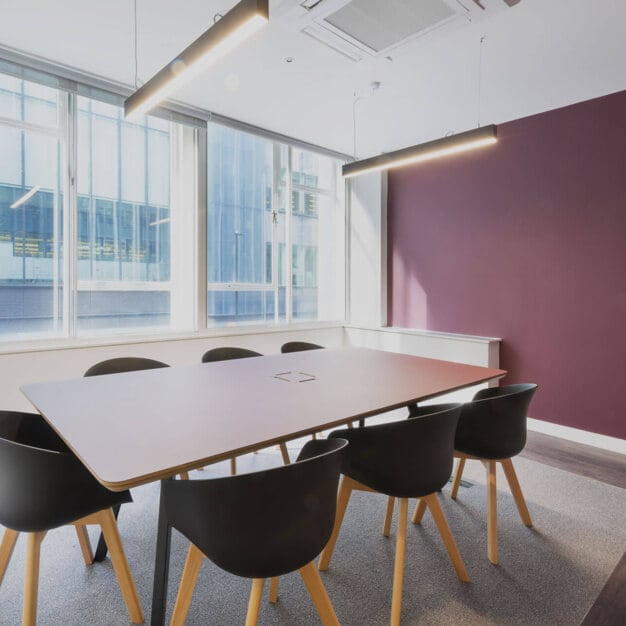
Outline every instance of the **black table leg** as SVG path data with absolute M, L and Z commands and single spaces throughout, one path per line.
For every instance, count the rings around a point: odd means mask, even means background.
M 151 626 L 163 626 L 165 622 L 167 592 L 169 567 L 171 536 L 171 527 L 168 522 L 165 511 L 164 499 L 162 495 L 164 481 L 172 478 L 168 478 L 161 482 L 161 493 L 160 498 L 156 553 L 153 587 L 151 622 Z
M 94 557 L 94 562 L 102 562 L 106 557 L 108 549 L 106 542 L 102 533 L 101 532 Z M 117 504 L 112 507 L 115 518 L 117 520 L 121 506 L 120 504 Z

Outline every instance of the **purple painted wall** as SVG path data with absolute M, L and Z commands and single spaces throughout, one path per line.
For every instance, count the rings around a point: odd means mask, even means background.
M 626 440 L 626 160 L 626 91 L 500 125 L 497 145 L 389 173 L 389 323 L 394 326 L 502 337 L 501 366 L 510 372 L 504 382 L 537 382 L 540 386 L 531 406 L 532 417 Z

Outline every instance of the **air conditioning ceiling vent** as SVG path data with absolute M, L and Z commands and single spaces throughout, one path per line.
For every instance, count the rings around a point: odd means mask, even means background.
M 377 0 L 352 0 L 347 4 L 324 17 L 324 21 L 345 35 L 378 53 L 395 46 L 409 37 L 420 33 L 455 16 L 455 12 L 442 0 L 388 0 L 384 2 Z
M 354 61 L 360 61 L 368 57 L 386 56 L 406 44 L 431 32 L 454 22 L 477 20 L 516 3 L 520 0 L 298 0 L 284 0 L 273 14 L 300 32 L 335 50 Z

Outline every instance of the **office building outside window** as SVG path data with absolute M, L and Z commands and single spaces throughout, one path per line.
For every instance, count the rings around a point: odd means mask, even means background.
M 218 124 L 180 115 L 146 116 L 135 122 L 124 120 L 120 97 L 87 87 L 76 89 L 47 75 L 38 82 L 26 81 L 17 70 L 14 75 L 0 74 L 0 341 L 200 330 L 232 324 L 287 324 L 300 321 L 342 321 L 345 316 L 345 199 L 338 159 Z M 198 315 L 198 263 L 207 263 L 207 318 Z M 198 186 L 207 184 L 207 230 L 198 231 Z M 196 149 L 206 139 L 206 172 Z M 198 259 L 198 250 L 207 249 L 207 258 Z
M 327 321 L 344 319 L 345 255 L 345 218 L 343 186 L 339 173 L 340 162 L 329 157 L 214 124 L 209 124 L 207 165 L 208 169 L 208 326 L 263 323 L 281 323 L 303 320 Z
M 181 125 L 148 116 L 134 123 L 125 122 L 121 107 L 47 87 L 9 76 L 0 75 L 0 336 L 4 339 L 25 339 L 50 336 L 90 335 L 142 329 L 193 329 L 194 260 L 182 248 L 172 252 L 171 230 L 181 230 L 180 215 L 196 207 L 182 206 L 183 193 L 176 193 L 177 207 L 172 207 L 174 192 L 196 181 L 187 173 L 173 177 L 171 171 L 182 153 L 195 150 L 192 133 Z M 71 165 L 68 128 L 75 122 L 76 166 L 71 177 L 76 183 L 72 193 L 65 193 L 68 183 L 65 174 Z M 186 264 L 183 280 L 172 282 L 172 269 Z M 68 112 L 73 97 L 76 119 Z M 172 307 L 174 293 L 179 304 Z M 184 140 L 184 150 L 175 149 Z

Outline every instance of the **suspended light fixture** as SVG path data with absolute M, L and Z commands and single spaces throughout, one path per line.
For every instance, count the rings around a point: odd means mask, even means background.
M 269 19 L 269 0 L 242 0 L 225 14 L 175 58 L 124 101 L 125 118 L 143 115 L 199 74 L 210 64 L 229 52 L 243 40 L 261 28 Z
M 466 151 L 490 145 L 497 142 L 497 126 L 489 125 L 432 141 L 346 164 L 342 168 L 343 177 L 351 177 L 374 171 L 391 169 Z

